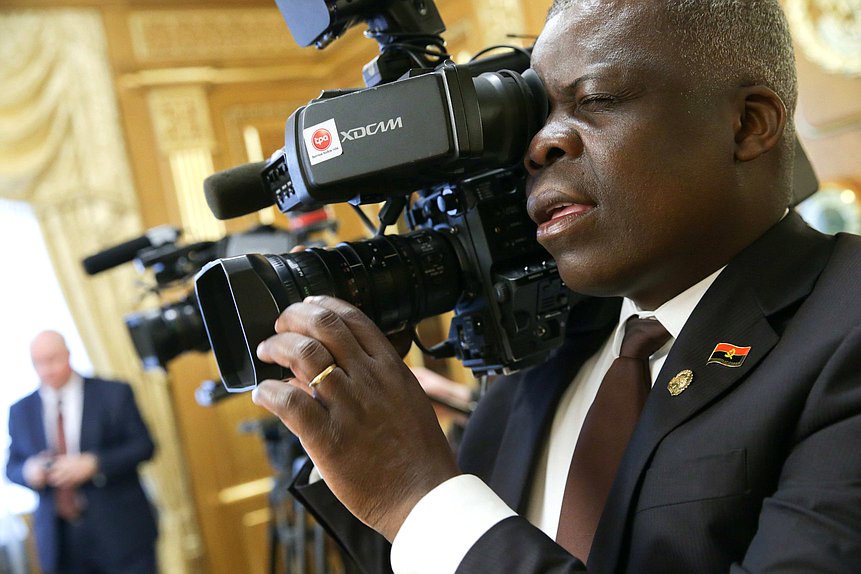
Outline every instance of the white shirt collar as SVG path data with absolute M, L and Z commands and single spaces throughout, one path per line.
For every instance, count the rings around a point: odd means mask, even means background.
M 77 395 L 82 393 L 83 383 L 82 377 L 77 373 L 73 371 L 67 382 L 59 389 L 55 389 L 46 385 L 40 385 L 38 391 L 43 403 L 55 404 L 60 400 L 66 399 L 73 394 Z
M 653 311 L 643 310 L 632 299 L 624 298 L 620 312 L 620 318 L 614 334 L 614 356 L 618 356 L 624 334 L 625 322 L 634 315 L 643 318 L 655 317 L 667 330 L 673 339 L 677 338 L 693 311 L 708 289 L 726 267 L 722 267 L 707 277 L 666 302 Z
M 616 344 L 614 348 L 618 351 L 621 345 L 621 339 L 624 334 L 624 325 L 628 318 L 635 316 L 646 318 L 654 317 L 664 326 L 674 339 L 678 337 L 682 329 L 696 306 L 710 287 L 726 266 L 724 266 L 673 298 L 669 300 L 653 311 L 642 310 L 633 300 L 624 297 L 620 315 L 620 320 L 615 333 Z M 789 214 L 790 210 L 786 208 L 781 218 L 781 222 Z

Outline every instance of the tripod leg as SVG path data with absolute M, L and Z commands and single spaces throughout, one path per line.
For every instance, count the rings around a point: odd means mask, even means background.
M 305 553 L 306 539 L 305 528 L 306 516 L 305 509 L 299 503 L 294 501 L 295 514 L 294 535 L 295 549 L 297 556 L 297 562 L 298 574 L 306 574 L 306 557 Z
M 325 542 L 325 533 L 322 527 L 315 522 L 314 527 L 314 543 L 315 565 L 315 573 L 320 574 L 328 574 L 328 569 L 326 561 Z
M 269 553 L 269 565 L 268 570 L 269 574 L 276 574 L 277 562 L 278 557 L 277 557 L 279 545 L 278 542 L 279 537 L 278 532 L 278 527 L 273 517 L 273 522 L 269 528 L 269 539 L 268 543 Z

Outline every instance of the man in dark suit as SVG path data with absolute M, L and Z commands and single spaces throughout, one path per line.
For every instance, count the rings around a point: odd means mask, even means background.
M 533 66 L 547 87 L 551 114 L 527 151 L 529 213 L 538 224 L 538 240 L 556 258 L 562 278 L 575 291 L 596 297 L 573 309 L 566 342 L 544 365 L 496 381 L 470 420 L 456 466 L 420 389 L 383 335 L 359 311 L 335 299 L 315 296 L 287 309 L 277 321 L 276 334 L 257 349 L 260 357 L 292 368 L 295 379 L 261 383 L 254 399 L 278 415 L 303 443 L 323 480 L 302 476 L 295 491 L 368 572 L 388 571 L 388 547 L 369 544 L 365 524 L 392 541 L 391 564 L 398 574 L 583 572 L 630 573 L 858 572 L 861 565 L 861 241 L 855 236 L 821 236 L 790 211 L 796 86 L 792 48 L 784 16 L 777 0 L 558 0 L 533 51 Z M 630 358 L 641 366 L 627 371 L 647 385 L 619 392 L 621 366 Z M 620 402 L 644 392 L 639 406 Z M 628 345 L 635 338 L 655 345 Z
M 122 383 L 82 377 L 72 370 L 65 341 L 59 333 L 48 331 L 38 334 L 31 344 L 32 361 L 40 380 L 40 388 L 11 407 L 9 421 L 11 443 L 6 473 L 10 480 L 39 492 L 39 503 L 35 517 L 35 535 L 40 565 L 45 572 L 63 574 L 150 574 L 156 571 L 154 547 L 156 527 L 153 511 L 141 486 L 137 472 L 138 465 L 152 457 L 154 446 L 138 410 L 130 387 Z

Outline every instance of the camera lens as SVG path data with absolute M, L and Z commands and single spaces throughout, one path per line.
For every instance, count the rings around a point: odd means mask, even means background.
M 164 368 L 170 360 L 187 351 L 206 351 L 210 348 L 202 318 L 194 297 L 190 296 L 178 302 L 160 308 L 126 316 L 125 321 L 135 347 L 145 369 L 160 367 Z
M 297 253 L 278 255 L 253 254 L 217 260 L 206 265 L 196 278 L 195 286 L 205 325 L 222 379 L 230 391 L 249 390 L 266 378 L 284 379 L 290 372 L 277 365 L 263 363 L 256 358 L 256 346 L 272 334 L 276 318 L 286 307 L 311 295 L 328 295 L 342 299 L 358 307 L 384 331 L 392 331 L 404 325 L 451 310 L 462 293 L 461 266 L 453 243 L 443 233 L 432 230 L 422 230 L 403 236 L 379 236 L 366 241 L 343 243 L 330 250 L 312 249 Z

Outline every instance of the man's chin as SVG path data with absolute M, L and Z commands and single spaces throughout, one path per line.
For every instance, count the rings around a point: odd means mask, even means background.
M 579 258 L 575 260 L 569 258 L 565 259 L 556 258 L 560 275 L 567 287 L 578 294 L 597 297 L 608 297 L 623 296 L 630 291 L 630 282 L 619 274 L 599 263 Z
M 583 295 L 593 297 L 618 297 L 625 296 L 624 291 L 617 287 L 600 282 L 584 281 L 571 281 L 565 280 L 565 285 L 574 292 Z

